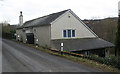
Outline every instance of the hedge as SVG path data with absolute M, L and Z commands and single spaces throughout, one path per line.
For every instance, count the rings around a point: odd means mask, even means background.
M 108 58 L 106 58 L 95 56 L 91 55 L 93 56 L 84 56 L 84 58 L 87 58 L 91 60 L 94 60 L 103 64 L 105 64 L 113 66 L 119 69 L 120 69 L 120 57 L 118 56 L 119 57 L 113 56 L 112 56 Z

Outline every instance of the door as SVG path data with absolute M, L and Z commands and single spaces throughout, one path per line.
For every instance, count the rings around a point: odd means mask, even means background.
M 32 44 L 34 44 L 34 34 L 32 33 L 27 33 L 26 36 L 27 39 L 27 43 Z

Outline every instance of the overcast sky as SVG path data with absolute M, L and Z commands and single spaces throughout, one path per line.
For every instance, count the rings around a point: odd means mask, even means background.
M 11 24 L 18 24 L 19 22 L 19 14 L 20 16 L 19 12 L 22 11 L 23 13 L 24 22 L 32 19 L 46 15 L 57 12 L 68 9 L 70 9 L 82 19 L 87 19 L 100 18 L 113 17 L 117 17 L 118 15 L 118 4 L 119 0 L 0 0 L 0 22 L 5 21 L 5 20 L 9 22 Z

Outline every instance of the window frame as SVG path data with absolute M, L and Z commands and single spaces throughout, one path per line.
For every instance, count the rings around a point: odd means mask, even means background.
M 72 32 L 72 37 L 73 37 L 77 36 L 75 34 L 75 30 L 71 30 Z M 74 32 L 74 33 L 73 34 L 73 32 Z
M 63 30 L 63 37 L 67 37 L 67 33 L 66 30 Z
M 76 37 L 76 29 L 65 29 L 63 30 L 63 38 L 73 38 Z M 73 32 L 73 31 L 75 31 Z M 73 34 L 73 33 L 75 33 Z M 70 33 L 70 34 L 69 33 Z
M 71 30 L 69 28 L 67 31 L 68 35 L 67 33 L 68 36 L 66 37 L 71 38 Z M 69 33 L 70 33 L 70 34 L 69 35 Z

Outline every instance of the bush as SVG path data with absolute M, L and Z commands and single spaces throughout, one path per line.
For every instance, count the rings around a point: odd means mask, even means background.
M 93 55 L 95 56 L 91 55 L 93 56 L 84 56 L 84 58 L 87 58 L 91 60 L 94 60 L 100 63 L 113 66 L 120 69 L 120 57 L 112 56 L 110 58 L 106 58 L 100 57 Z
M 5 38 L 12 39 L 16 39 L 16 36 L 14 34 L 10 33 L 2 33 L 2 37 Z
M 86 59 L 81 59 L 82 62 L 86 62 L 88 60 Z
M 120 57 L 117 57 L 113 56 L 111 57 L 110 58 L 110 65 L 112 65 L 120 69 Z

